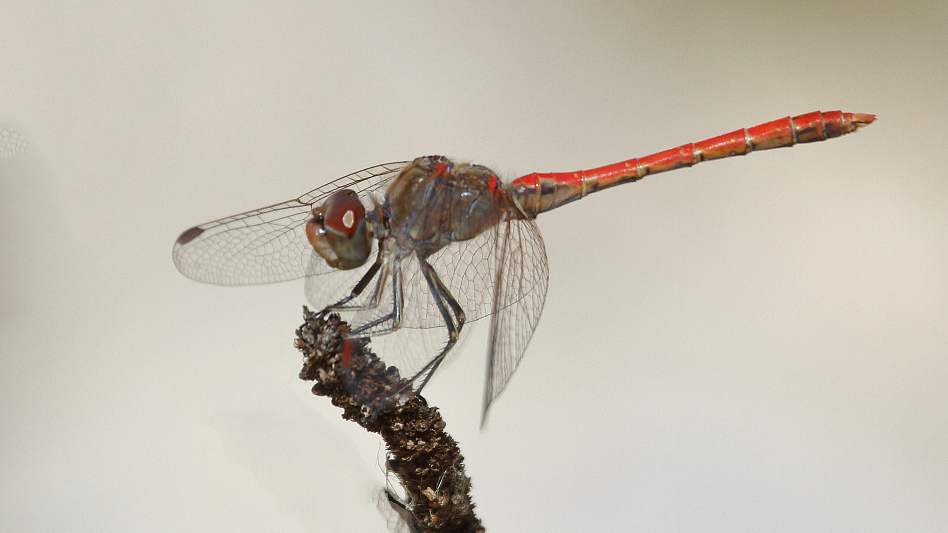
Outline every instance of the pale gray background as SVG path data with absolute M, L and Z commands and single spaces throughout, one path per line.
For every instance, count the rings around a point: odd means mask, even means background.
M 485 326 L 426 391 L 463 447 L 481 516 L 490 531 L 948 531 L 948 181 L 944 162 L 948 139 L 948 9 L 944 2 L 544 2 L 526 7 L 445 2 L 32 3 L 4 1 L 0 9 L 0 124 L 29 143 L 24 153 L 0 160 L 0 531 L 385 531 L 371 498 L 382 485 L 378 439 L 339 419 L 339 412 L 296 378 L 301 360 L 291 343 L 304 301 L 301 282 L 239 289 L 202 285 L 179 276 L 169 256 L 176 235 L 193 224 L 288 199 L 343 174 L 377 163 L 437 153 L 487 164 L 509 179 L 531 171 L 573 170 L 619 161 L 791 114 L 836 109 L 879 114 L 877 124 L 843 139 L 698 166 L 603 193 L 540 218 L 552 272 L 546 309 L 523 364 L 482 432 L 478 430 Z

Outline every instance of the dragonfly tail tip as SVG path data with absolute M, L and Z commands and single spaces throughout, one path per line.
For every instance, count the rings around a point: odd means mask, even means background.
M 858 113 L 852 113 L 852 121 L 853 125 L 857 127 L 861 127 L 869 124 L 873 122 L 876 118 L 876 116 L 872 114 Z

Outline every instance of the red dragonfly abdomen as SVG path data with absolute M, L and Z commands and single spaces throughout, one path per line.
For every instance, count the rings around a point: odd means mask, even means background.
M 533 216 L 578 199 L 590 193 L 619 184 L 638 180 L 648 175 L 691 166 L 702 161 L 719 159 L 736 155 L 745 155 L 751 152 L 825 140 L 846 134 L 872 122 L 876 117 L 871 114 L 817 111 L 793 117 L 787 117 L 697 142 L 642 157 L 584 171 L 556 173 L 532 173 L 514 180 L 510 186 L 511 193 L 520 203 L 526 213 Z

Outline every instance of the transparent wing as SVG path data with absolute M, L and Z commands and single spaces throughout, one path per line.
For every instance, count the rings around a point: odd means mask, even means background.
M 388 183 L 392 179 L 411 161 L 401 161 L 373 166 L 344 176 L 315 189 L 299 197 L 298 201 L 310 205 L 318 203 L 324 198 L 334 192 L 341 189 L 349 189 L 359 193 L 361 199 L 366 193 L 378 190 Z
M 485 418 L 491 403 L 503 390 L 519 364 L 539 320 L 545 301 L 548 285 L 548 266 L 544 245 L 537 226 L 532 220 L 508 220 L 505 224 L 499 225 L 493 298 L 492 317 L 490 326 L 483 412 Z
M 497 230 L 495 226 L 466 241 L 455 242 L 429 257 L 428 261 L 465 313 L 467 322 L 473 322 L 490 314 L 493 291 Z M 444 322 L 434 298 L 430 293 L 417 259 L 413 257 L 403 263 L 402 278 L 406 301 L 411 294 L 415 301 L 403 316 L 403 323 L 406 327 L 421 328 L 437 327 L 444 328 Z
M 544 246 L 538 229 L 533 221 L 519 220 L 505 221 L 469 240 L 451 243 L 428 260 L 465 312 L 468 324 L 462 331 L 462 343 L 476 320 L 493 315 L 488 375 L 491 399 L 497 395 L 512 375 L 536 327 L 545 299 L 548 281 L 548 269 Z M 355 326 L 370 323 L 392 312 L 393 306 L 393 276 L 400 276 L 404 300 L 400 328 L 383 334 L 376 328 L 365 332 L 372 340 L 375 352 L 388 364 L 396 366 L 403 376 L 412 376 L 422 370 L 441 350 L 449 338 L 442 315 L 423 277 L 417 256 L 407 254 L 399 263 L 399 270 L 389 272 L 380 294 L 379 305 L 348 313 L 347 320 Z M 330 280 L 325 276 L 307 278 L 309 301 L 314 301 L 312 285 Z M 347 282 L 349 288 L 357 281 L 355 277 Z M 459 351 L 456 346 L 452 354 Z
M 409 162 L 395 162 L 372 167 L 344 176 L 302 195 L 296 199 L 209 222 L 189 229 L 181 234 L 175 244 L 172 252 L 175 265 L 182 274 L 197 281 L 225 285 L 243 285 L 285 281 L 309 275 L 329 272 L 334 270 L 323 262 L 311 260 L 313 252 L 305 236 L 305 224 L 310 216 L 312 205 L 320 203 L 326 196 L 340 189 L 350 189 L 356 191 L 367 207 L 371 207 L 372 203 L 366 201 L 369 194 L 383 188 Z
M 502 308 L 523 297 L 534 292 L 537 285 L 543 283 L 543 295 L 547 276 L 547 265 L 544 248 L 538 230 L 532 221 L 512 220 L 490 228 L 469 240 L 453 242 L 427 259 L 464 312 L 468 324 L 496 312 L 494 299 L 497 292 L 496 284 L 499 278 L 498 268 L 506 261 L 515 263 L 508 271 L 512 275 L 522 276 L 517 285 L 506 288 L 502 295 L 505 299 Z M 400 326 L 410 328 L 445 328 L 444 320 L 425 280 L 417 256 L 409 253 L 402 258 L 399 271 L 404 301 Z M 365 310 L 354 319 L 355 323 L 368 322 L 390 311 L 392 307 L 391 280 L 386 283 L 378 308 Z M 526 253 L 526 257 L 501 259 L 500 255 L 503 251 L 500 240 L 506 231 L 517 244 L 506 253 L 511 255 Z M 315 285 L 322 280 L 307 281 Z M 354 275 L 353 286 L 359 276 Z
M 11 158 L 21 154 L 26 151 L 28 144 L 16 131 L 3 127 L 0 131 L 0 158 Z

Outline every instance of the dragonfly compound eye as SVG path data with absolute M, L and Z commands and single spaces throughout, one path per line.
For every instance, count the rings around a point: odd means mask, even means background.
M 363 206 L 354 192 L 350 190 L 341 190 L 329 196 L 323 204 L 313 209 L 313 218 L 306 223 L 306 235 L 313 248 L 331 267 L 346 270 L 359 267 L 366 262 L 371 251 L 371 240 Z

